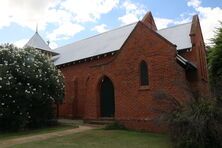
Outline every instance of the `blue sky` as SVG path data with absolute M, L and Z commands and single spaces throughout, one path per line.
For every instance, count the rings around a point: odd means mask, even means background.
M 151 11 L 155 19 L 158 29 L 164 28 L 175 25 L 191 21 L 192 15 L 199 14 L 200 19 L 205 41 L 209 45 L 209 39 L 214 36 L 214 29 L 219 26 L 219 21 L 222 21 L 222 0 L 80 0 L 13 0 L 5 0 L 0 2 L 0 43 L 13 43 L 18 46 L 22 47 L 35 32 L 36 24 L 38 24 L 38 31 L 43 38 L 50 41 L 50 47 L 54 48 L 62 46 L 87 37 L 113 29 L 117 27 L 137 21 L 141 19 L 147 11 Z

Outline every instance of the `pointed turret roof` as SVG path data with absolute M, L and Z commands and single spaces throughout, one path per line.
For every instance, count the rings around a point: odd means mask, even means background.
M 39 34 L 37 30 L 36 31 L 35 33 L 31 38 L 26 44 L 24 47 L 31 47 L 42 50 L 48 52 L 50 52 L 55 54 L 57 53 L 53 51 L 45 42 Z
M 44 50 L 49 51 L 47 50 L 51 51 L 51 49 L 44 41 L 38 33 L 37 31 L 27 43 L 25 46 L 25 47 L 29 47 L 27 46 L 31 47 Z

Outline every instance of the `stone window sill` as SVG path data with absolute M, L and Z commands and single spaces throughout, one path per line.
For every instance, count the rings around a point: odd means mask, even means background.
M 142 91 L 149 90 L 150 89 L 149 85 L 145 86 L 140 86 L 139 90 Z

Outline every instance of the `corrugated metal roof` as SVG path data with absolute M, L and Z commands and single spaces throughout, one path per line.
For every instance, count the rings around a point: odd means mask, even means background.
M 51 50 L 51 49 L 45 42 L 38 33 L 37 31 L 32 37 L 26 44 L 24 47 L 31 47 L 44 50 L 50 52 L 55 52 Z
M 162 36 L 172 43 L 176 45 L 177 45 L 177 50 L 187 49 L 192 47 L 190 36 L 189 36 L 190 34 L 192 22 L 184 24 L 183 24 L 171 27 L 164 29 L 158 30 L 157 32 Z
M 183 57 L 181 55 L 177 54 L 176 59 L 179 64 L 184 68 L 187 70 L 196 70 L 197 69 L 196 65 L 191 62 L 187 60 Z
M 54 50 L 56 52 L 60 54 L 54 60 L 55 65 L 60 65 L 71 62 L 91 57 L 111 52 L 119 50 L 126 40 L 137 24 L 138 23 L 135 23 L 128 25 L 109 31 L 89 38 L 75 42 L 71 44 L 61 47 L 58 48 Z M 187 49 L 192 47 L 192 46 L 189 34 L 190 34 L 191 26 L 192 23 L 185 23 L 187 24 L 183 24 L 159 30 L 156 32 L 158 33 L 172 43 L 176 45 L 177 45 L 177 50 Z
M 68 45 L 55 49 L 55 53 L 56 52 L 60 54 L 58 59 L 54 62 L 55 65 L 59 65 L 87 58 L 106 53 L 113 52 L 120 49 L 135 27 L 137 23 L 135 23 L 115 29 L 86 39 L 78 41 Z

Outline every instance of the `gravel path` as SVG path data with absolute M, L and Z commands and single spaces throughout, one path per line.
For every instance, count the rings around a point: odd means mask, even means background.
M 23 137 L 20 138 L 16 138 L 8 140 L 3 140 L 1 141 L 0 139 L 0 147 L 2 148 L 6 148 L 14 145 L 26 143 L 30 142 L 37 141 L 45 140 L 50 138 L 59 137 L 72 134 L 75 133 L 77 133 L 93 129 L 98 128 L 98 125 L 97 127 L 95 126 L 86 125 L 82 125 L 80 126 L 78 127 L 80 128 L 77 128 L 61 131 L 49 133 L 36 135 Z

